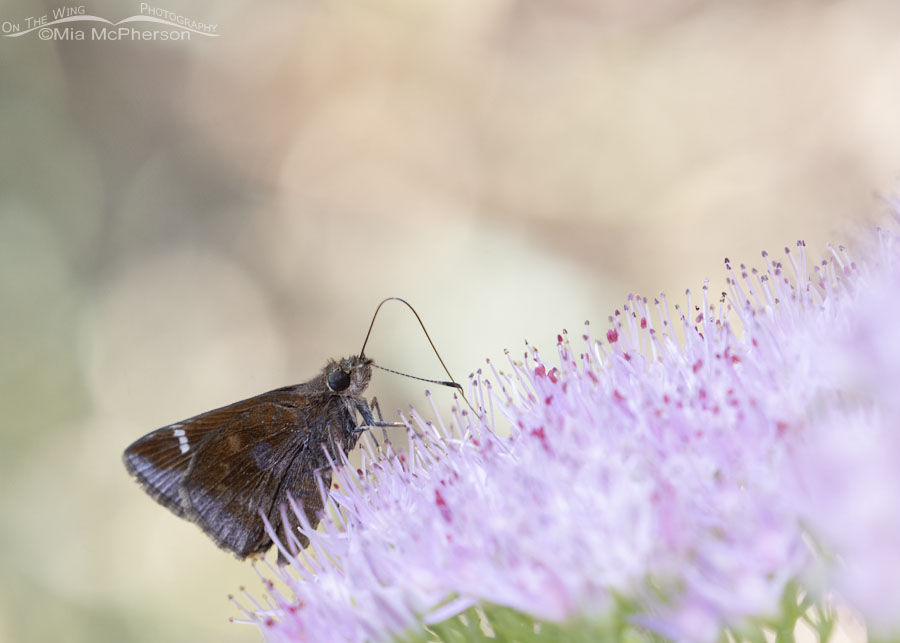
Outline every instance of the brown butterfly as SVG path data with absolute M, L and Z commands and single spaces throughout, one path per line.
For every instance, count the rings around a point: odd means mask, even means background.
M 331 474 L 328 456 L 337 463 L 341 452 L 350 453 L 365 429 L 404 425 L 375 419 L 370 406 L 363 395 L 369 383 L 374 362 L 363 353 L 380 307 L 389 300 L 397 300 L 410 307 L 434 347 L 417 313 L 406 301 L 393 297 L 383 300 L 376 309 L 360 354 L 328 363 L 316 377 L 304 383 L 280 388 L 155 430 L 130 445 L 123 454 L 125 466 L 152 498 L 179 516 L 195 523 L 218 544 L 241 559 L 267 551 L 273 543 L 260 515 L 265 515 L 284 546 L 290 545 L 289 532 L 306 548 L 308 540 L 296 531 L 297 524 L 284 524 L 282 508 L 293 498 L 299 501 L 313 529 L 318 523 L 323 504 L 314 473 L 319 471 L 326 490 L 330 488 Z M 450 382 L 425 380 L 461 389 L 450 375 Z M 279 563 L 286 563 L 283 553 L 279 552 Z

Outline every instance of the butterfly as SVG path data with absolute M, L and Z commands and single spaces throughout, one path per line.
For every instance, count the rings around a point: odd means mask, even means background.
M 365 428 L 379 425 L 362 394 L 370 382 L 372 361 L 362 355 L 329 362 L 318 375 L 305 383 L 281 388 L 157 429 L 132 443 L 122 455 L 127 470 L 155 500 L 179 516 L 197 524 L 216 544 L 242 559 L 267 551 L 273 543 L 260 517 L 262 512 L 285 545 L 288 530 L 296 532 L 296 524 L 282 524 L 282 508 L 292 497 L 299 500 L 313 529 L 324 506 L 314 473 L 319 471 L 326 490 L 331 486 L 331 471 L 326 450 L 334 462 L 354 448 Z M 309 542 L 300 534 L 296 534 L 304 548 Z
M 295 538 L 305 549 L 309 539 L 296 531 L 300 521 L 293 522 L 290 511 L 283 511 L 292 498 L 299 501 L 312 528 L 316 527 L 324 506 L 315 475 L 319 472 L 325 491 L 331 487 L 330 462 L 336 462 L 355 447 L 363 432 L 373 427 L 405 426 L 375 418 L 372 411 L 378 403 L 369 404 L 363 395 L 370 382 L 374 362 L 363 353 L 380 307 L 388 300 L 399 300 L 413 310 L 431 344 L 435 348 L 417 313 L 406 301 L 394 297 L 383 300 L 375 310 L 361 354 L 328 362 L 316 376 L 304 383 L 280 388 L 163 427 L 145 435 L 126 448 L 123 455 L 125 467 L 151 497 L 177 515 L 198 525 L 217 545 L 242 559 L 266 552 L 274 543 L 260 516 L 264 515 L 281 542 L 287 547 Z M 450 382 L 425 380 L 463 390 L 452 378 Z M 283 551 L 279 549 L 279 564 L 288 562 Z

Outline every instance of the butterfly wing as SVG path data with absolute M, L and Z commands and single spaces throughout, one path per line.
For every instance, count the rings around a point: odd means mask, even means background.
M 179 495 L 179 488 L 195 456 L 210 437 L 230 424 L 230 412 L 234 405 L 206 413 L 187 420 L 160 428 L 142 437 L 129 446 L 123 454 L 123 461 L 129 473 L 134 476 L 149 495 L 180 517 L 187 517 Z
M 152 497 L 178 515 L 195 522 L 222 547 L 242 558 L 269 549 L 271 542 L 258 515 L 261 509 L 283 535 L 278 505 L 286 501 L 288 493 L 303 501 L 305 512 L 314 526 L 317 522 L 316 514 L 322 507 L 315 480 L 305 459 L 311 457 L 311 449 L 321 454 L 320 438 L 329 419 L 328 414 L 312 415 L 309 398 L 301 385 L 279 389 L 159 429 L 138 440 L 124 452 L 125 465 Z
M 310 463 L 317 460 L 321 449 L 318 437 L 324 433 L 317 426 L 322 419 L 310 419 L 302 406 L 285 405 L 278 400 L 259 401 L 226 431 L 219 432 L 205 444 L 203 456 L 196 459 L 181 486 L 181 492 L 188 516 L 219 544 L 242 558 L 268 549 L 272 544 L 259 515 L 262 510 L 276 530 L 280 530 L 281 524 L 279 505 L 287 502 L 287 493 L 303 501 L 304 508 L 313 523 L 317 522 L 315 514 L 322 506 Z

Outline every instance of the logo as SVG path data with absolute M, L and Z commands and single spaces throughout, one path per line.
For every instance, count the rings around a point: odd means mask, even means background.
M 200 21 L 143 1 L 139 6 L 139 13 L 116 21 L 102 17 L 88 14 L 84 5 L 58 7 L 43 15 L 27 17 L 18 22 L 6 20 L 0 23 L 0 34 L 7 38 L 17 38 L 34 34 L 41 40 L 76 41 L 121 41 L 125 40 L 140 41 L 189 41 L 196 37 L 218 37 L 217 24 Z

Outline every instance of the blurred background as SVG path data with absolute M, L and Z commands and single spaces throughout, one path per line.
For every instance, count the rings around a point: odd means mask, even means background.
M 261 587 L 252 569 L 211 545 L 201 532 L 155 504 L 128 477 L 119 459 L 123 448 L 146 431 L 315 374 L 328 358 L 358 353 L 376 303 L 388 295 L 403 296 L 415 305 L 457 379 L 528 340 L 552 355 L 557 332 L 591 319 L 598 335 L 629 292 L 668 292 L 673 303 L 709 276 L 713 293 L 724 289 L 723 258 L 758 264 L 761 249 L 777 252 L 802 237 L 814 259 L 884 212 L 878 195 L 895 189 L 900 162 L 900 5 L 892 0 L 763 2 L 526 0 L 231 2 L 190 0 L 159 7 L 216 27 L 217 38 L 195 35 L 187 42 L 41 40 L 37 32 L 0 39 L 0 372 L 3 416 L 0 470 L 0 641 L 254 641 L 257 631 L 226 621 L 237 613 L 225 598 L 240 586 Z M 443 375 L 413 317 L 399 305 L 384 308 L 366 352 L 381 364 L 429 378 Z M 422 384 L 377 371 L 370 389 L 386 412 L 424 402 Z M 0 24 L 17 24 L 67 5 L 3 0 Z M 115 22 L 140 12 L 139 2 L 90 0 L 85 12 Z M 434 391 L 444 411 L 453 403 L 448 391 Z M 88 32 L 99 23 L 71 23 Z

